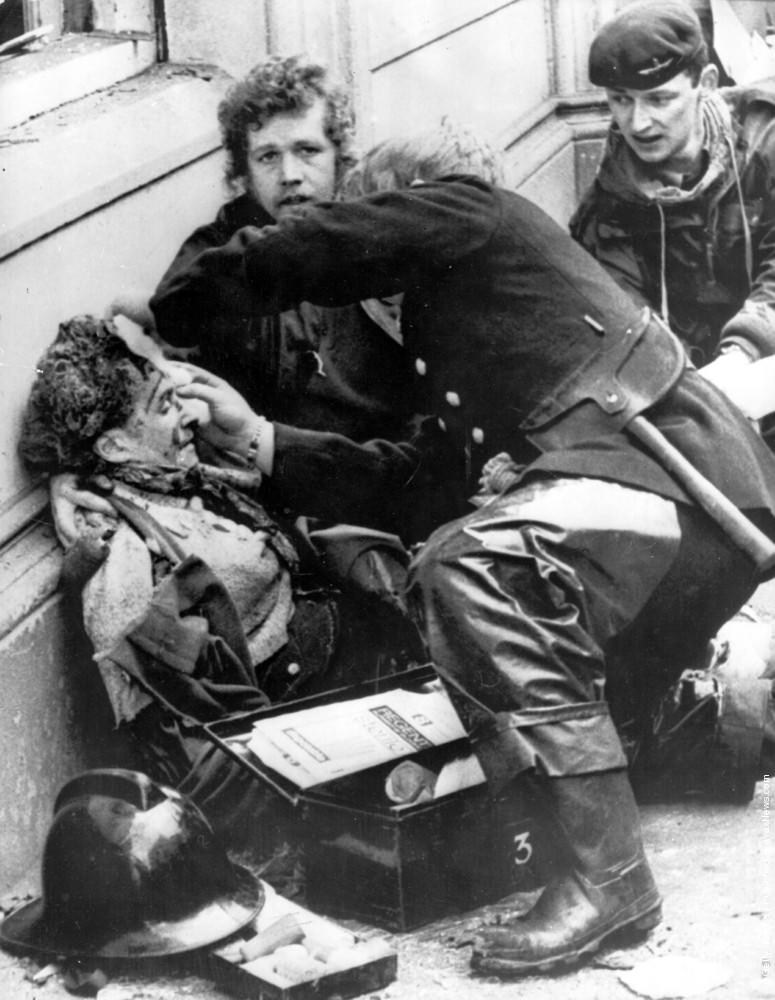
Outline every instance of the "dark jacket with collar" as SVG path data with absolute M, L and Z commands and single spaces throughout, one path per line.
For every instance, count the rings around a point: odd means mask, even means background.
M 688 191 L 668 191 L 666 196 L 647 196 L 639 185 L 634 157 L 616 126 L 610 128 L 598 174 L 571 221 L 571 233 L 637 299 L 660 311 L 665 291 L 671 328 L 681 337 L 698 367 L 713 359 L 721 342 L 737 342 L 756 357 L 775 353 L 775 80 L 766 80 L 750 88 L 726 88 L 712 96 L 706 110 L 718 118 L 716 141 L 706 144 L 704 173 Z
M 362 442 L 376 436 L 392 439 L 400 437 L 409 411 L 406 358 L 401 346 L 375 325 L 358 303 L 327 308 L 305 302 L 280 314 L 257 316 L 249 290 L 230 283 L 227 288 L 214 287 L 206 299 L 196 295 L 196 279 L 191 267 L 202 251 L 223 246 L 243 226 L 261 227 L 273 224 L 272 218 L 250 197 L 243 195 L 223 205 L 213 223 L 200 227 L 185 241 L 160 282 L 150 303 L 160 336 L 170 345 L 183 348 L 198 347 L 198 363 L 224 378 L 248 399 L 252 406 L 269 419 L 300 428 L 338 433 Z M 175 304 L 171 309 L 167 298 L 174 287 Z M 185 294 L 191 282 L 192 296 Z
M 639 322 L 642 312 L 604 270 L 537 207 L 517 195 L 472 178 L 448 178 L 437 182 L 342 204 L 328 204 L 267 229 L 241 229 L 225 247 L 203 253 L 191 267 L 196 273 L 196 296 L 204 301 L 217 290 L 235 286 L 250 289 L 256 312 L 273 313 L 303 299 L 328 306 L 403 291 L 402 322 L 405 346 L 415 366 L 417 411 L 436 413 L 469 472 L 472 487 L 485 459 L 502 450 L 529 464 L 528 470 L 610 479 L 686 501 L 683 491 L 660 465 L 613 425 L 585 428 L 541 452 L 531 443 L 523 423 L 533 411 L 546 405 L 569 380 L 583 380 L 583 370 L 603 344 L 617 346 Z M 648 413 L 673 443 L 741 508 L 775 510 L 775 465 L 767 449 L 732 403 L 690 369 Z M 316 467 L 318 493 L 339 492 L 344 510 L 354 491 L 336 477 L 334 469 Z M 412 472 L 407 453 L 380 443 L 385 467 Z M 280 478 L 304 457 L 291 449 L 275 471 Z M 174 304 L 174 286 L 167 301 Z

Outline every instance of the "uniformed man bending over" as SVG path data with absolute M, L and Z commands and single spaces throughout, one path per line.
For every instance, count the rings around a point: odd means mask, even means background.
M 568 866 L 523 919 L 482 931 L 474 950 L 474 968 L 504 976 L 545 969 L 592 951 L 611 933 L 625 927 L 648 929 L 660 920 L 661 901 L 645 856 L 625 758 L 605 697 L 626 679 L 648 693 L 662 688 L 664 666 L 684 663 L 750 595 L 758 582 L 754 562 L 711 519 L 655 455 L 632 438 L 624 424 L 640 413 L 709 481 L 770 535 L 775 534 L 775 462 L 748 422 L 721 392 L 689 366 L 680 342 L 533 203 L 473 176 L 456 175 L 448 157 L 435 162 L 424 142 L 386 143 L 368 159 L 361 182 L 367 195 L 349 203 L 322 204 L 269 230 L 243 229 L 224 246 L 199 255 L 185 293 L 203 299 L 232 282 L 250 287 L 256 311 L 272 312 L 305 300 L 326 305 L 403 292 L 402 325 L 405 346 L 413 360 L 420 408 L 434 413 L 466 463 L 472 491 L 485 460 L 505 451 L 518 467 L 510 487 L 476 510 L 434 532 L 414 560 L 409 591 L 435 664 L 451 690 L 457 692 L 473 745 L 493 788 L 529 771 L 542 786 L 567 845 Z M 180 391 L 208 400 L 215 420 L 206 430 L 212 442 L 248 456 L 262 421 L 221 382 L 207 378 Z M 344 518 L 353 493 L 334 464 L 311 466 L 319 490 L 338 492 Z M 410 481 L 419 455 L 380 442 L 384 462 Z

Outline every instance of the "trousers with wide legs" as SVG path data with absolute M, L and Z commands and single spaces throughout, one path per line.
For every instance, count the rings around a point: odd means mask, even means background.
M 568 849 L 571 870 L 546 892 L 519 926 L 487 932 L 474 955 L 477 967 L 497 973 L 547 968 L 594 949 L 606 935 L 629 924 L 658 919 L 659 900 L 642 849 L 637 811 L 626 774 L 626 759 L 607 701 L 622 705 L 658 695 L 755 590 L 754 566 L 702 512 L 643 491 L 595 479 L 545 478 L 530 481 L 434 533 L 415 558 L 410 572 L 409 595 L 434 663 L 453 695 L 490 784 L 499 789 L 521 772 L 529 771 L 539 778 Z

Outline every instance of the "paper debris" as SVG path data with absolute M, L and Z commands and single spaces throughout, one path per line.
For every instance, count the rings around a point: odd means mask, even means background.
M 254 724 L 248 747 L 263 763 L 304 789 L 430 748 L 465 738 L 466 732 L 447 694 L 442 688 L 434 688 L 424 692 L 397 689 L 348 701 L 332 703 L 261 719 Z
M 670 1000 L 676 998 L 700 996 L 728 982 L 732 974 L 731 969 L 725 965 L 689 957 L 671 956 L 662 956 L 643 961 L 630 970 L 620 974 L 619 978 L 630 990 L 651 1000 Z

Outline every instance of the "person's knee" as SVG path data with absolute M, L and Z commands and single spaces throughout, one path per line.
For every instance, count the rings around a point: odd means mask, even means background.
M 410 616 L 419 630 L 426 638 L 430 619 L 436 619 L 438 610 L 445 609 L 450 602 L 450 592 L 454 587 L 453 579 L 458 575 L 454 572 L 455 557 L 452 552 L 453 541 L 458 531 L 448 524 L 435 531 L 414 555 L 409 568 L 406 591 L 407 604 Z
M 450 573 L 454 568 L 459 558 L 460 539 L 461 531 L 456 523 L 445 525 L 433 532 L 414 556 L 409 571 L 409 589 L 418 588 L 430 592 L 449 581 Z

